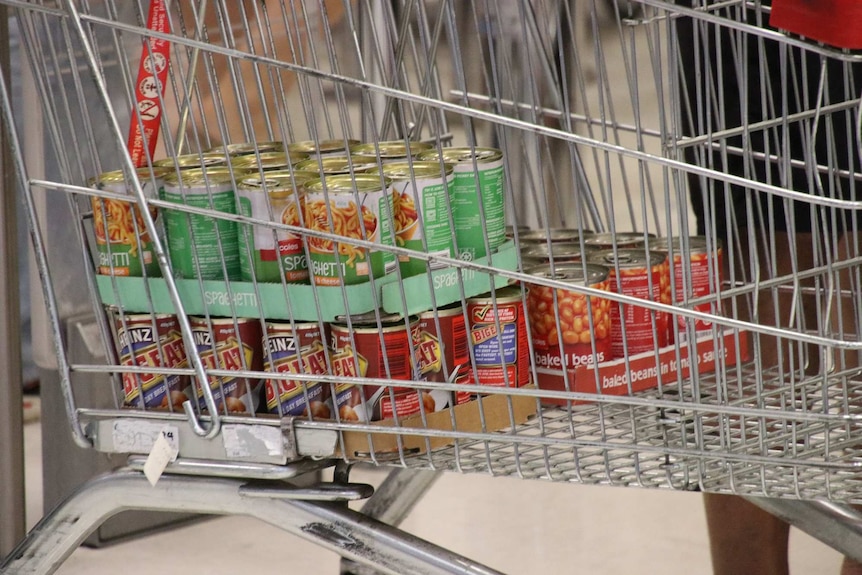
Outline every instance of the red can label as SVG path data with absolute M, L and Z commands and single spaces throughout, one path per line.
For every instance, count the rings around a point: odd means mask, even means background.
M 331 324 L 330 329 L 330 343 L 332 374 L 337 376 L 379 378 L 397 380 L 412 380 L 412 365 L 410 351 L 410 333 L 404 324 L 380 329 L 353 326 L 352 332 L 343 324 Z M 395 409 L 400 417 L 405 417 L 419 412 L 419 400 L 398 402 L 397 398 L 406 392 L 416 395 L 416 391 L 397 386 L 355 385 L 351 383 L 337 384 L 334 405 L 341 419 L 347 421 L 374 421 L 391 417 Z
M 474 298 L 467 301 L 467 311 L 470 322 L 469 329 L 469 336 L 472 343 L 475 365 L 473 376 L 477 384 L 501 387 L 520 387 L 530 383 L 530 366 L 526 324 L 521 297 L 509 295 L 511 288 L 502 288 L 495 302 L 489 297 Z
M 677 251 L 674 255 L 673 269 L 674 279 L 674 290 L 673 303 L 680 305 L 687 300 L 708 296 L 715 293 L 715 289 L 723 280 L 723 251 L 721 247 L 712 253 L 707 251 L 699 252 L 692 252 L 687 258 Z M 710 332 L 712 328 L 711 322 L 698 319 L 694 323 L 695 332 Z M 685 338 L 687 320 L 686 316 L 678 315 L 676 319 L 677 328 L 681 338 Z M 696 311 L 715 314 L 717 310 L 708 301 L 691 307 Z M 676 330 L 669 321 L 670 338 L 674 338 Z M 684 272 L 683 262 L 688 263 L 688 270 Z
M 124 316 L 119 315 L 115 317 L 116 338 L 120 359 L 120 365 L 160 368 L 187 368 L 188 362 L 180 329 L 176 316 L 166 314 L 152 315 L 137 314 Z M 190 388 L 188 376 L 172 374 L 168 375 L 156 373 L 124 373 L 122 377 L 125 402 L 127 406 L 146 409 L 166 409 L 181 410 L 184 402 L 189 399 Z
M 205 368 L 238 371 L 261 371 L 262 365 L 261 332 L 259 320 L 242 318 L 230 319 L 213 319 L 209 321 L 204 317 L 190 318 L 193 340 Z M 216 404 L 220 412 L 231 413 L 253 413 L 257 410 L 260 394 L 260 380 L 235 376 L 211 376 L 209 382 Z M 206 410 L 203 388 L 195 381 L 194 387 L 201 410 Z
M 653 323 L 654 311 L 645 307 L 611 302 L 610 306 L 612 353 L 614 358 L 623 358 L 626 352 L 630 355 L 652 350 L 667 344 L 667 323 L 661 314 L 655 314 L 655 327 Z M 664 262 L 650 267 L 638 267 L 624 268 L 620 270 L 619 287 L 614 268 L 610 268 L 610 283 L 611 291 L 638 298 L 655 302 L 661 302 L 661 287 L 662 277 L 665 272 L 665 264 Z M 625 342 L 623 336 L 623 328 L 621 324 L 621 317 L 625 327 Z
M 470 360 L 466 324 L 462 308 L 459 306 L 435 317 L 432 313 L 420 315 L 413 330 L 414 360 L 417 378 L 425 381 L 446 382 L 452 380 L 453 373 L 456 375 L 469 372 Z M 429 391 L 436 406 L 439 410 L 451 404 L 450 393 L 440 390 Z M 455 403 L 459 404 L 470 400 L 470 392 L 457 392 Z
M 610 300 L 595 296 L 590 296 L 563 289 L 556 289 L 556 303 L 554 299 L 554 289 L 544 286 L 532 285 L 529 290 L 527 302 L 536 368 L 559 370 L 609 361 L 612 355 Z M 610 282 L 606 280 L 589 287 L 606 291 L 610 289 Z
M 288 373 L 310 375 L 323 375 L 327 373 L 326 354 L 319 326 L 315 324 L 266 323 L 265 347 L 266 353 L 264 370 L 273 373 Z M 310 412 L 313 417 L 326 419 L 331 417 L 331 410 L 327 402 L 329 395 L 329 385 L 325 383 L 283 379 L 268 379 L 265 383 L 265 394 L 267 411 L 282 416 L 286 415 L 307 416 Z

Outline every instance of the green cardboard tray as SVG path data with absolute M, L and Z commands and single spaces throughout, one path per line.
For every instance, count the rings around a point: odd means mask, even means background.
M 222 317 L 261 317 L 278 320 L 318 321 L 329 322 L 349 313 L 345 307 L 345 294 L 351 315 L 372 312 L 375 308 L 375 297 L 370 283 L 341 287 L 316 287 L 309 285 L 284 285 L 275 283 L 257 283 L 257 293 L 252 282 L 199 281 L 192 279 L 178 279 L 176 283 L 186 314 Z M 460 276 L 456 267 L 432 271 L 431 285 L 426 274 L 406 278 L 400 284 L 396 273 L 375 282 L 377 293 L 376 303 L 389 313 L 405 314 L 402 289 L 406 300 L 406 314 L 413 314 L 460 301 L 462 283 L 465 296 L 470 297 L 490 292 L 492 279 L 488 274 L 462 268 Z M 120 307 L 127 312 L 150 313 L 175 313 L 164 279 L 97 275 L 96 280 L 103 304 Z M 517 251 L 510 240 L 489 258 L 482 258 L 476 262 L 485 265 L 490 258 L 494 267 L 507 270 L 516 270 L 518 264 Z M 494 288 L 504 287 L 508 282 L 508 278 L 493 275 Z M 435 300 L 430 299 L 433 284 Z M 315 304 L 316 289 L 319 305 Z

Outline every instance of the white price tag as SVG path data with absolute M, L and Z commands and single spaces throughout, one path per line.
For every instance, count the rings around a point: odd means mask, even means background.
M 253 425 L 226 425 L 222 426 L 222 434 L 226 455 L 230 458 L 277 457 L 284 456 L 284 441 L 281 430 L 277 427 Z
M 123 419 L 119 419 L 112 422 L 112 435 L 114 451 L 127 453 L 146 454 L 150 453 L 156 441 L 160 435 L 164 435 L 169 444 L 178 450 L 179 442 L 178 427 L 162 423 Z
M 151 485 L 155 486 L 166 468 L 168 464 L 176 460 L 178 453 L 178 449 L 175 444 L 173 446 L 166 433 L 171 432 L 163 432 L 159 434 L 154 443 L 143 468 L 144 473 Z

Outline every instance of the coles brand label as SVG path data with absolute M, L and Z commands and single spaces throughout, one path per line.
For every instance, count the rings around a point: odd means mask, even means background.
M 326 353 L 318 324 L 311 324 L 267 323 L 265 343 L 266 355 L 264 370 L 273 373 L 286 373 L 310 375 L 323 375 L 327 373 L 326 360 Z M 265 392 L 267 411 L 279 415 L 311 415 L 315 418 L 329 418 L 332 412 L 326 402 L 329 395 L 329 387 L 326 383 L 283 379 L 270 379 L 265 382 Z
M 477 383 L 484 385 L 516 387 L 527 385 L 530 379 L 529 353 L 525 318 L 519 288 L 504 288 L 497 291 L 496 306 L 490 297 L 474 298 L 467 301 L 468 316 L 470 320 L 469 336 L 472 343 L 475 362 L 474 378 Z
M 122 317 L 118 315 L 115 320 L 117 346 L 119 351 L 121 365 L 160 368 L 182 368 L 188 365 L 186 354 L 179 326 L 175 316 L 171 315 L 138 315 Z M 184 375 L 151 373 L 124 373 L 122 377 L 125 402 L 130 407 L 149 409 L 168 409 L 181 410 L 183 402 L 189 399 L 189 378 Z

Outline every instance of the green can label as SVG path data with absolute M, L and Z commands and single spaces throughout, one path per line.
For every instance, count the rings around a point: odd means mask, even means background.
M 309 275 L 306 257 L 301 237 L 292 233 L 263 226 L 246 225 L 239 226 L 239 242 L 241 278 L 245 281 L 273 282 L 300 283 L 307 283 Z M 267 194 L 260 189 L 249 189 L 240 188 L 238 192 L 241 215 L 288 225 L 300 226 L 301 222 L 299 215 L 303 199 L 297 199 L 296 194 L 270 194 L 267 201 Z
M 240 280 L 240 265 L 237 227 L 236 222 L 172 210 L 165 210 L 164 217 L 169 253 L 173 269 L 179 277 L 212 280 Z M 161 198 L 165 201 L 232 214 L 236 214 L 235 197 L 232 183 L 220 183 L 207 186 L 174 187 L 164 186 Z M 227 279 L 223 276 L 227 270 Z
M 505 228 L 504 175 L 502 160 L 478 164 L 478 179 L 472 160 L 455 164 L 455 175 L 452 196 L 452 212 L 456 233 L 456 242 L 462 259 L 473 260 L 487 256 L 485 241 L 486 234 L 489 247 L 493 250 L 506 241 Z M 480 201 L 483 210 L 484 214 L 480 211 Z M 477 178 L 479 186 L 477 191 Z
M 450 173 L 444 181 L 442 177 L 430 178 L 416 178 L 415 187 L 410 180 L 395 181 L 393 185 L 398 203 L 396 210 L 396 245 L 431 255 L 450 257 L 454 256 L 454 243 L 448 214 L 450 201 L 447 197 L 454 188 L 455 175 Z M 427 263 L 423 260 L 399 255 L 399 263 L 402 276 L 407 277 L 427 272 Z M 446 266 L 432 264 L 430 268 L 435 269 Z M 423 234 L 425 241 L 423 246 Z
M 328 204 L 322 192 L 308 192 L 306 196 L 305 217 L 306 226 L 314 230 L 333 233 L 349 240 L 342 242 L 319 238 L 309 237 L 308 241 L 311 260 L 311 272 L 316 285 L 330 286 L 341 285 L 342 279 L 345 285 L 367 282 L 373 273 L 374 278 L 382 278 L 386 273 L 395 269 L 396 261 L 392 253 L 367 249 L 350 243 L 349 238 L 362 239 L 389 246 L 393 245 L 394 192 L 387 188 L 376 191 L 347 192 L 339 193 L 330 190 Z

